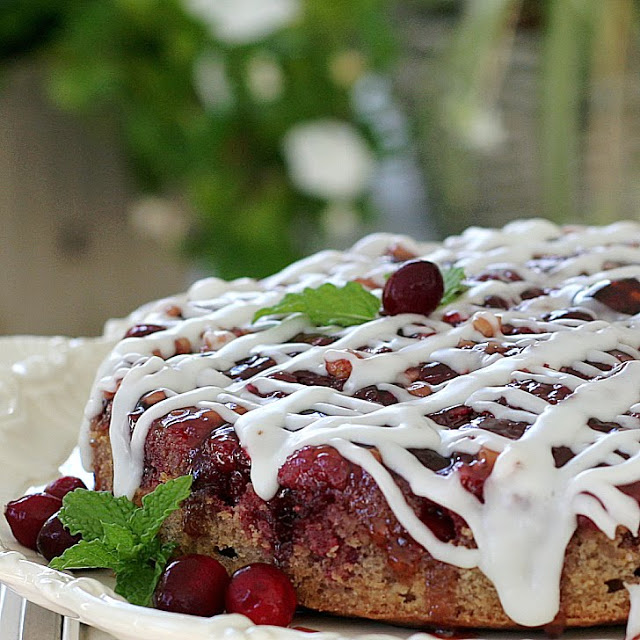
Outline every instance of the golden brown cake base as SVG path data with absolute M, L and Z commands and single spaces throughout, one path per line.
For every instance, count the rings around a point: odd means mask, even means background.
M 357 517 L 339 504 L 328 505 L 322 516 L 308 523 L 298 521 L 286 553 L 282 553 L 274 536 L 267 503 L 259 499 L 249 484 L 242 498 L 234 507 L 225 504 L 205 490 L 196 490 L 183 508 L 170 517 L 162 531 L 163 538 L 176 542 L 183 553 L 203 553 L 216 557 L 231 571 L 252 562 L 260 561 L 278 564 L 292 579 L 301 605 L 317 611 L 414 626 L 496 628 L 514 628 L 519 627 L 504 614 L 493 586 L 478 569 L 464 570 L 435 560 L 407 536 L 403 538 L 402 529 L 374 485 L 369 513 Z M 613 541 L 588 523 L 582 523 L 568 546 L 561 583 L 561 609 L 550 628 L 624 623 L 629 614 L 629 598 L 623 582 L 637 583 L 640 572 L 640 540 L 621 528 Z M 92 434 L 97 489 L 111 489 L 112 464 L 108 433 L 99 426 Z M 462 527 L 458 544 L 473 545 L 468 529 Z M 146 487 L 136 495 L 137 499 L 154 487 Z M 162 482 L 171 478 L 163 473 Z

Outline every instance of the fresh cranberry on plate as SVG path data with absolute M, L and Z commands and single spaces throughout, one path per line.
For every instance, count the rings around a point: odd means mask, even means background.
M 224 610 L 225 593 L 229 580 L 226 570 L 218 561 L 209 556 L 198 554 L 189 554 L 180 557 L 169 563 L 162 574 L 154 595 L 154 606 L 161 610 L 207 617 L 220 613 Z
M 288 577 L 277 567 L 264 563 L 253 563 L 236 571 L 232 576 L 226 595 L 226 608 L 228 613 L 239 613 L 245 615 L 256 624 L 272 625 L 285 627 L 292 621 L 297 604 L 295 591 Z
M 56 557 L 61 555 L 70 547 L 78 543 L 81 539 L 81 535 L 73 535 L 64 526 L 56 514 L 54 514 L 43 525 L 37 537 L 36 544 L 38 552 L 49 561 Z
M 78 488 L 88 489 L 87 488 L 86 484 L 79 478 L 72 476 L 63 476 L 58 478 L 47 485 L 44 490 L 45 493 L 55 496 L 61 499 L 68 493 Z
M 63 506 L 60 498 L 46 493 L 35 493 L 10 502 L 6 505 L 4 514 L 14 536 L 20 544 L 36 551 L 36 543 L 38 535 L 45 522 Z

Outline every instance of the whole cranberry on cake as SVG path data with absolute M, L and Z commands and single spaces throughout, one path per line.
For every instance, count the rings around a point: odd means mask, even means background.
M 162 535 L 178 544 L 181 553 L 211 554 L 232 571 L 256 561 L 277 565 L 292 579 L 300 604 L 316 610 L 406 624 L 500 628 L 550 625 L 584 626 L 625 621 L 629 613 L 629 585 L 640 582 L 640 316 L 640 224 L 621 223 L 605 227 L 559 227 L 541 219 L 513 223 L 500 230 L 473 228 L 440 244 L 381 234 L 366 237 L 347 252 L 321 252 L 261 281 L 204 279 L 185 294 L 146 306 L 129 318 L 120 341 L 99 371 L 86 414 L 82 440 L 85 463 L 95 471 L 97 488 L 139 499 L 160 483 L 184 474 L 193 474 L 193 493 L 164 526 Z M 432 273 L 437 265 L 443 282 L 415 288 L 408 274 Z M 440 298 L 412 305 L 418 290 Z

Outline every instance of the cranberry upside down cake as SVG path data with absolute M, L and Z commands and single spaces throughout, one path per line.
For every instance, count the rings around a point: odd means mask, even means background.
M 292 578 L 301 604 L 316 610 L 412 625 L 493 627 L 582 626 L 625 621 L 640 571 L 640 224 L 621 223 L 606 227 L 559 227 L 542 220 L 515 222 L 499 230 L 473 228 L 440 244 L 381 234 L 366 237 L 347 252 L 324 251 L 261 281 L 204 279 L 185 294 L 145 306 L 128 319 L 128 330 L 99 370 L 87 411 L 81 441 L 85 463 L 94 470 L 97 488 L 138 499 L 168 479 L 191 473 L 193 492 L 162 532 L 184 552 L 209 553 L 231 570 L 257 560 L 277 564 Z

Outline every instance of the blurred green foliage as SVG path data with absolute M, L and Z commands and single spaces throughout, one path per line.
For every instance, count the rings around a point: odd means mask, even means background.
M 386 0 L 300 0 L 300 12 L 289 24 L 252 38 L 224 38 L 186 1 L 170 0 L 4 0 L 0 17 L 0 62 L 4 67 L 20 57 L 37 56 L 46 67 L 49 92 L 55 104 L 65 110 L 85 114 L 98 129 L 102 121 L 114 122 L 140 187 L 147 192 L 181 195 L 195 215 L 184 249 L 189 255 L 214 267 L 221 276 L 267 275 L 300 255 L 299 231 L 318 234 L 320 215 L 328 202 L 301 192 L 291 181 L 282 151 L 283 136 L 296 124 L 317 119 L 336 119 L 354 124 L 378 154 L 381 147 L 373 132 L 354 115 L 351 98 L 352 87 L 362 73 L 387 71 L 394 53 Z M 370 206 L 366 192 L 350 204 L 365 217 Z M 257 68 L 265 77 L 251 80 Z
M 532 179 L 539 182 L 539 209 L 519 211 L 521 215 L 543 215 L 558 222 L 608 223 L 621 217 L 638 216 L 636 211 L 624 210 L 622 195 L 628 181 L 640 177 L 639 169 L 627 166 L 634 158 L 624 149 L 630 122 L 639 115 L 631 110 L 637 85 L 630 82 L 630 75 L 637 70 L 640 32 L 640 0 L 408 0 L 412 6 L 443 17 L 442 27 L 450 32 L 438 63 L 439 69 L 435 101 L 422 100 L 421 129 L 424 136 L 421 146 L 431 189 L 431 202 L 442 233 L 458 232 L 474 222 L 482 209 L 475 182 L 479 167 L 493 154 L 504 153 L 508 133 L 503 126 L 504 92 L 522 34 L 535 44 L 536 59 L 530 60 L 534 102 L 526 105 L 535 115 L 535 148 L 528 150 L 535 155 L 536 175 L 494 175 L 496 189 L 511 181 Z

